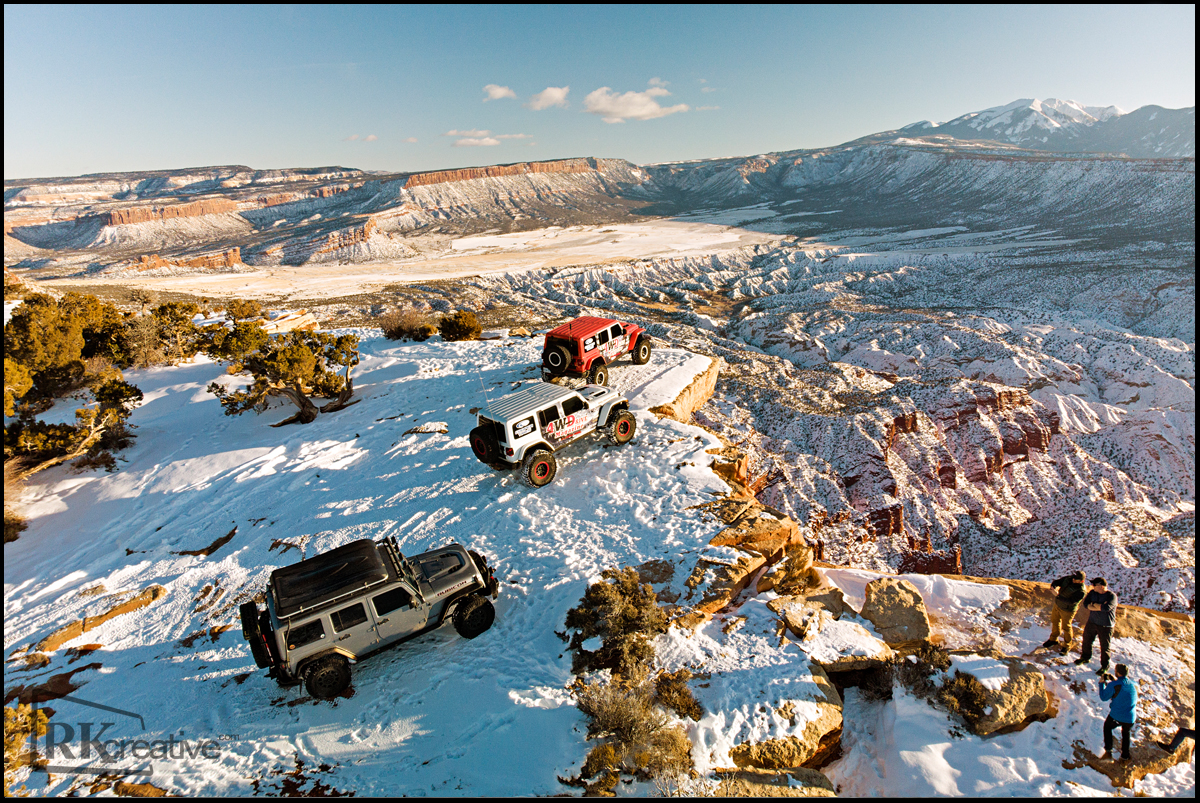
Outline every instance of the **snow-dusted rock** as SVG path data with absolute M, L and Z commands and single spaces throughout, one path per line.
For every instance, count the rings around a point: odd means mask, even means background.
M 888 644 L 895 646 L 907 646 L 927 640 L 931 632 L 928 613 L 920 593 L 912 583 L 900 578 L 880 578 L 867 584 L 865 592 L 865 600 L 861 613 L 862 617 L 870 621 L 877 631 Z
M 978 680 L 983 690 L 984 706 L 982 716 L 967 716 L 967 722 L 974 732 L 980 735 L 1016 730 L 1034 721 L 1043 720 L 1053 715 L 1047 694 L 1044 675 L 1034 664 L 995 652 L 986 654 L 954 655 L 948 674 L 961 672 Z

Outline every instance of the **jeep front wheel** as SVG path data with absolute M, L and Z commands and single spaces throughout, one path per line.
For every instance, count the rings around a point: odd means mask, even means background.
M 640 337 L 637 342 L 631 359 L 634 364 L 643 365 L 649 362 L 652 350 L 649 338 L 645 337 Z
M 541 487 L 548 484 L 554 479 L 557 469 L 557 464 L 553 453 L 545 450 L 535 450 L 527 454 L 522 462 L 522 479 L 525 484 L 531 487 Z
M 607 429 L 607 434 L 611 442 L 616 445 L 623 445 L 633 439 L 636 429 L 636 418 L 626 410 L 621 410 L 614 415 L 612 423 Z
M 609 373 L 607 367 L 602 364 L 597 364 L 592 370 L 590 374 L 590 383 L 597 385 L 607 386 L 609 377 Z
M 453 625 L 461 637 L 468 639 L 474 639 L 489 629 L 493 623 L 495 616 L 494 607 L 490 601 L 480 595 L 472 595 L 459 605 L 453 616 Z
M 348 662 L 342 655 L 330 655 L 319 659 L 306 670 L 305 677 L 305 683 L 306 689 L 311 696 L 320 699 L 330 699 L 342 693 L 350 685 L 351 677 L 351 670 Z

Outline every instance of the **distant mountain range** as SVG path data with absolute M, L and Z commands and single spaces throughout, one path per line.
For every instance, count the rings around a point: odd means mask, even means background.
M 1115 106 L 1099 107 L 1081 105 L 1075 101 L 1023 99 L 1005 105 L 969 113 L 940 124 L 929 121 L 916 122 L 888 134 L 896 133 L 923 138 L 944 138 L 1005 143 L 1023 148 L 1056 152 L 1087 152 L 1123 154 L 1134 158 L 1166 158 L 1195 157 L 1195 107 L 1172 109 L 1149 105 L 1127 113 Z

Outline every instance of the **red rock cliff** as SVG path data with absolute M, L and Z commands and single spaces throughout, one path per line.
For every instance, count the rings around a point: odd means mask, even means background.
M 241 264 L 240 248 L 234 248 L 215 254 L 204 255 L 192 258 L 167 260 L 156 254 L 142 255 L 136 267 L 140 270 L 147 270 L 155 268 L 174 266 L 207 269 L 230 267 Z
M 104 225 L 119 225 L 199 216 L 237 211 L 237 203 L 227 199 L 209 199 L 189 203 L 158 207 L 133 207 L 109 212 L 98 215 Z
M 578 173 L 595 172 L 597 168 L 595 160 L 590 158 L 516 164 L 431 172 L 415 174 L 409 177 L 405 185 L 409 189 L 421 186 L 483 178 L 511 176 L 535 173 Z

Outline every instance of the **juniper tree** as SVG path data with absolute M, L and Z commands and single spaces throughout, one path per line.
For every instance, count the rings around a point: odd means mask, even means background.
M 193 321 L 194 317 L 200 310 L 196 304 L 177 302 L 166 302 L 152 309 L 152 315 L 157 325 L 158 338 L 169 361 L 176 362 L 193 357 L 200 348 L 200 331 Z
M 262 343 L 256 350 L 240 352 L 240 361 L 233 367 L 249 373 L 253 378 L 252 385 L 233 391 L 214 381 L 207 389 L 219 398 L 226 415 L 238 415 L 252 409 L 258 412 L 265 410 L 269 396 L 283 396 L 297 406 L 298 413 L 272 426 L 281 426 L 292 423 L 311 423 L 321 413 L 333 412 L 352 404 L 353 382 L 349 370 L 359 362 L 357 337 L 350 335 L 337 336 L 318 332 L 293 331 L 271 338 L 262 333 Z M 236 340 L 238 328 L 252 324 L 236 324 L 228 337 L 221 341 L 220 348 L 225 348 L 231 338 Z M 319 408 L 309 397 L 318 396 L 333 399 Z M 237 349 L 226 349 L 231 353 Z

